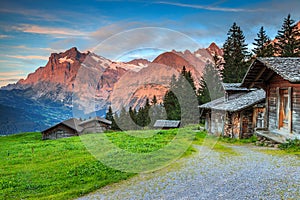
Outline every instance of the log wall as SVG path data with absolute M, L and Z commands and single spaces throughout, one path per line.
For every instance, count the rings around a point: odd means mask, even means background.
M 280 113 L 279 107 L 280 101 L 278 98 L 279 93 L 281 89 L 286 89 L 291 88 L 291 111 L 292 109 L 291 116 L 291 127 L 292 133 L 299 134 L 300 134 L 300 83 L 290 83 L 289 81 L 285 80 L 280 76 L 279 75 L 275 75 L 267 84 L 267 90 L 268 112 L 268 123 L 269 129 L 270 131 L 279 129 L 279 119 Z

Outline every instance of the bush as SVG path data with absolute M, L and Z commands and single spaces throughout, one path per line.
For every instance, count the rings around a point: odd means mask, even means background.
M 279 147 L 280 149 L 289 151 L 290 152 L 300 152 L 300 140 L 298 139 L 293 139 L 295 140 L 288 139 L 286 143 L 280 144 Z

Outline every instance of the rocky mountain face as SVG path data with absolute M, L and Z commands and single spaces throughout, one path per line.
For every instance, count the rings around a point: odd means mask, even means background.
M 83 53 L 74 47 L 62 53 L 52 53 L 47 63 L 44 67 L 40 67 L 34 72 L 28 75 L 27 79 L 21 79 L 15 84 L 11 84 L 2 88 L 0 92 L 7 96 L 9 94 L 16 94 L 15 97 L 19 95 L 23 98 L 29 99 L 33 107 L 36 102 L 40 109 L 49 107 L 50 103 L 55 104 L 56 113 L 51 113 L 54 115 L 61 112 L 62 118 L 68 118 L 72 112 L 72 108 L 74 113 L 74 108 L 82 113 L 89 113 L 96 110 L 103 114 L 107 108 L 108 105 L 112 105 L 114 112 L 120 110 L 122 106 L 129 107 L 129 106 L 138 107 L 145 103 L 146 98 L 152 99 L 155 94 L 159 102 L 162 102 L 164 95 L 168 89 L 171 78 L 173 74 L 178 75 L 184 66 L 191 71 L 197 87 L 206 63 L 213 62 L 213 56 L 222 56 L 222 51 L 216 44 L 212 43 L 207 49 L 199 49 L 194 52 L 187 51 L 181 52 L 173 51 L 163 53 L 155 58 L 152 62 L 144 59 L 137 59 L 127 62 L 115 62 L 90 52 Z M 50 121 L 45 124 L 49 125 L 61 119 L 54 116 L 49 116 L 44 119 Z M 0 97 L 0 105 L 7 106 L 11 106 L 8 99 Z M 26 110 L 26 106 L 20 106 L 20 102 L 13 108 Z M 68 115 L 64 115 L 67 109 Z M 55 118 L 57 120 L 50 120 Z

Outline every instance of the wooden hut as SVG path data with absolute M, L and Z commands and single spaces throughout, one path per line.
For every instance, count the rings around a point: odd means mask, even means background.
M 55 139 L 68 137 L 75 136 L 79 135 L 82 131 L 83 129 L 79 124 L 81 121 L 75 118 L 71 118 L 71 119 L 66 120 L 55 125 L 43 131 L 42 132 L 42 138 L 43 140 L 50 139 Z
M 155 125 L 154 123 L 154 128 L 167 129 L 175 128 L 179 128 L 180 124 L 180 121 L 178 120 L 156 120 Z
M 68 137 L 75 136 L 86 133 L 100 133 L 104 131 L 105 130 L 109 129 L 112 122 L 103 118 L 99 117 L 94 118 L 83 121 L 81 121 L 75 118 L 72 118 L 59 123 L 41 132 L 42 134 L 42 138 L 43 140 L 48 139 L 55 139 Z
M 105 131 L 106 130 L 110 129 L 112 122 L 106 119 L 100 117 L 96 117 L 82 122 L 78 124 L 83 128 L 82 134 L 83 133 L 100 133 Z
M 252 135 L 256 128 L 261 128 L 264 124 L 262 116 L 264 115 L 264 107 L 265 93 L 263 90 L 249 89 L 242 87 L 240 87 L 241 83 L 223 83 L 223 87 L 225 92 L 224 97 L 220 98 L 199 106 L 201 110 L 201 116 L 205 116 L 205 129 L 212 134 L 225 136 L 235 138 L 246 138 Z
M 263 88 L 266 92 L 266 113 L 265 117 L 266 125 L 266 131 L 257 131 L 256 133 L 274 140 L 278 140 L 278 142 L 283 142 L 288 139 L 300 138 L 300 58 L 298 57 L 293 58 L 285 57 L 271 57 L 267 58 L 257 58 L 250 66 L 243 80 L 242 86 L 249 88 Z M 273 137 L 275 136 L 281 136 L 279 137 Z

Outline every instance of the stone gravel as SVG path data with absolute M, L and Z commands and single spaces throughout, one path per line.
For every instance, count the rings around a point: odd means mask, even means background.
M 264 153 L 259 150 L 263 147 L 247 146 L 229 146 L 238 154 L 227 154 L 211 151 L 203 156 L 201 147 L 195 146 L 200 150 L 189 157 L 180 159 L 171 165 L 165 168 L 155 172 L 144 174 L 140 174 L 130 179 L 103 188 L 86 196 L 79 198 L 79 200 L 100 199 L 122 200 L 127 199 L 138 200 L 143 199 L 148 200 L 152 199 L 163 200 L 178 200 L 208 200 L 220 199 L 223 200 L 252 200 L 263 199 L 267 200 L 296 199 L 300 199 L 300 158 L 292 155 L 272 155 Z

